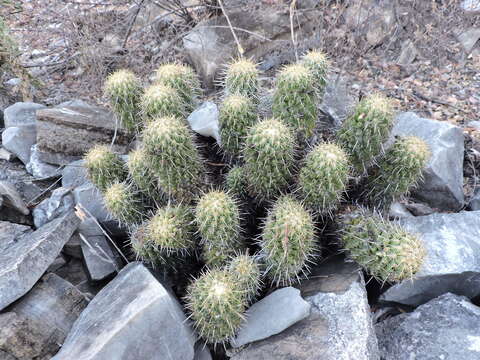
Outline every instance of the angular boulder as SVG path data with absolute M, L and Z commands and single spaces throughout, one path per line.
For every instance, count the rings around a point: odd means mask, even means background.
M 89 182 L 86 168 L 84 166 L 84 160 L 78 160 L 66 165 L 62 172 L 62 187 L 73 188 L 78 187 L 88 182 Z
M 29 126 L 24 126 L 22 127 L 10 127 L 3 131 L 2 136 L 2 143 L 3 147 L 9 151 L 14 154 L 21 160 L 23 164 L 27 165 L 29 163 L 31 154 L 31 147 L 35 144 L 36 140 L 36 132 L 35 127 Z
M 80 205 L 81 207 L 85 209 L 94 217 L 101 222 L 111 219 L 111 217 L 105 207 L 104 203 L 103 198 L 99 190 L 92 184 L 88 182 L 74 189 L 73 193 L 76 205 Z
M 55 189 L 50 197 L 44 200 L 38 205 L 37 205 L 33 211 L 34 223 L 37 228 L 69 211 L 75 207 L 74 199 L 70 189 L 62 187 Z
M 58 166 L 52 165 L 46 163 L 41 160 L 39 154 L 38 147 L 36 144 L 31 147 L 29 163 L 26 166 L 26 170 L 36 178 L 39 179 L 47 179 L 55 177 L 59 177 L 61 175 L 60 170 Z
M 4 111 L 4 118 L 5 128 L 15 127 L 30 126 L 36 126 L 36 111 L 45 108 L 44 105 L 31 102 L 19 102 L 7 107 Z

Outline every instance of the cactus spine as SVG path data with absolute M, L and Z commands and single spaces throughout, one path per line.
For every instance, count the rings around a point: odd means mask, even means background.
M 104 87 L 104 93 L 108 98 L 113 111 L 116 114 L 122 125 L 127 131 L 134 132 L 139 130 L 139 105 L 143 90 L 140 82 L 133 72 L 126 70 L 118 70 L 107 78 Z
M 305 65 L 299 64 L 292 64 L 284 67 L 279 74 L 276 81 L 276 87 L 273 100 L 272 110 L 274 117 L 282 121 L 296 131 L 302 137 L 309 137 L 313 135 L 317 117 L 315 78 L 312 73 Z
M 186 107 L 184 101 L 178 92 L 172 87 L 161 84 L 154 84 L 147 88 L 142 98 L 141 107 L 142 105 L 142 114 L 145 122 L 147 123 L 156 118 L 172 116 L 182 118 L 186 117 Z
M 256 297 L 261 286 L 261 275 L 259 265 L 255 257 L 251 256 L 247 254 L 243 254 L 233 257 L 227 267 L 227 269 L 237 280 L 239 285 L 244 291 L 246 295 L 248 302 L 252 301 Z
M 109 213 L 122 224 L 128 226 L 132 226 L 141 222 L 145 215 L 145 213 L 141 199 L 138 192 L 130 185 L 125 182 L 121 182 L 119 183 L 114 183 L 108 187 L 104 194 L 104 198 L 105 206 Z
M 318 97 L 321 98 L 323 96 L 326 84 L 328 70 L 329 70 L 330 63 L 326 55 L 320 51 L 316 50 L 311 50 L 304 55 L 301 60 L 301 63 L 305 65 L 309 69 L 313 75 L 314 79 L 314 84 L 316 91 Z
M 385 220 L 380 216 L 376 214 L 371 214 L 364 210 L 361 210 L 344 216 L 341 238 L 342 243 L 351 258 L 369 271 L 372 276 L 382 281 L 390 281 L 394 282 L 412 278 L 418 271 L 422 265 L 425 254 L 425 250 L 421 241 L 414 235 L 405 231 L 399 226 Z
M 393 124 L 393 117 L 394 113 L 391 101 L 381 95 L 375 94 L 361 100 L 357 106 L 353 115 L 346 119 L 338 133 L 338 141 L 351 157 L 351 161 L 357 172 L 361 174 L 365 172 L 372 160 L 382 152 L 382 145 L 387 140 Z
M 89 178 L 93 184 L 99 188 L 103 192 L 112 184 L 116 182 L 120 182 L 126 179 L 127 173 L 123 161 L 116 153 L 112 152 L 108 146 L 104 145 L 97 145 L 89 150 L 84 159 Z
M 291 178 L 291 173 L 294 162 L 295 141 L 294 136 L 289 128 L 278 120 L 272 119 L 260 121 L 250 129 L 245 141 L 245 146 L 243 152 L 245 162 L 244 169 L 246 174 L 248 174 L 247 180 L 249 184 L 249 190 L 256 196 L 261 199 L 269 199 L 277 195 L 287 187 Z
M 249 60 L 241 58 L 230 63 L 227 68 L 224 83 L 226 95 L 237 94 L 250 98 L 254 101 L 258 101 L 259 83 L 259 73 L 256 64 Z
M 219 116 L 220 133 L 222 141 L 222 148 L 231 155 L 238 156 L 242 147 L 244 138 L 246 136 L 248 128 L 256 122 L 256 111 L 254 103 L 247 97 L 240 95 L 231 95 L 225 99 L 220 109 Z
M 266 267 L 266 275 L 275 285 L 289 285 L 299 279 L 299 274 L 302 273 L 306 274 L 308 270 L 308 263 L 311 262 L 317 250 L 315 239 L 315 229 L 312 217 L 309 212 L 305 210 L 301 204 L 289 196 L 283 196 L 277 200 L 273 208 L 269 212 L 263 230 L 259 244 L 261 248 L 260 255 Z
M 304 165 L 300 171 L 298 182 L 300 195 L 305 205 L 309 208 L 320 213 L 328 213 L 335 209 L 339 204 L 346 189 L 350 174 L 350 163 L 347 155 L 338 145 L 331 143 L 324 143 L 316 146 L 306 157 Z

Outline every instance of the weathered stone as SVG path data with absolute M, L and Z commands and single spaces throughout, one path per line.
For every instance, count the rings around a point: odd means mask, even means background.
M 414 216 L 424 216 L 432 214 L 435 212 L 431 207 L 423 203 L 406 203 L 405 206 Z
M 414 62 L 418 54 L 418 51 L 413 41 L 409 39 L 408 39 L 404 41 L 402 45 L 401 52 L 397 60 L 397 64 L 405 66 L 407 66 Z
M 62 172 L 62 187 L 73 188 L 78 187 L 88 182 L 88 176 L 86 168 L 84 166 L 84 160 L 78 160 L 66 165 Z
M 475 211 L 480 210 L 480 186 L 474 193 L 473 197 L 470 199 L 469 206 L 470 210 L 474 210 Z
M 397 202 L 395 202 L 391 204 L 389 211 L 389 218 L 393 220 L 393 219 L 397 219 L 407 217 L 413 217 L 412 213 L 410 213 L 404 204 Z
M 464 48 L 465 52 L 469 55 L 477 42 L 480 38 L 480 28 L 473 28 L 473 27 L 464 31 L 460 31 L 457 36 L 457 38 Z
M 46 273 L 53 273 L 55 272 L 67 264 L 67 263 L 64 257 L 63 257 L 61 253 L 49 266 L 46 271 Z
M 114 116 L 109 112 L 101 108 L 85 105 L 39 110 L 37 113 L 37 141 L 40 153 L 41 160 L 48 163 L 53 163 L 61 165 L 66 165 L 72 161 L 80 159 L 90 148 L 96 144 L 110 144 L 115 135 L 115 143 L 114 150 L 122 153 L 126 151 L 128 146 L 134 135 L 126 133 L 119 124 L 116 124 Z
M 345 263 L 343 259 L 334 258 L 313 269 L 313 273 L 310 279 L 301 284 L 302 293 L 305 298 L 312 306 L 310 316 L 280 333 L 262 341 L 251 344 L 231 358 L 237 360 L 249 360 L 253 359 L 266 360 L 272 359 L 279 360 L 295 359 L 300 360 L 330 360 L 345 359 L 366 360 L 379 359 L 377 341 L 375 336 L 362 275 L 358 266 L 353 263 Z
M 0 262 L 2 266 L 0 269 L 0 310 L 27 293 L 58 255 L 66 242 L 71 236 L 78 226 L 80 221 L 72 211 L 59 218 L 56 219 L 32 233 L 27 233 L 14 242 L 10 242 L 8 246 L 0 249 Z
M 424 172 L 424 179 L 412 193 L 413 196 L 427 203 L 431 206 L 444 210 L 458 210 L 464 205 L 463 180 L 463 170 L 464 140 L 463 133 L 461 129 L 447 122 L 443 122 L 421 118 L 410 112 L 400 114 L 397 118 L 396 123 L 392 131 L 392 136 L 403 135 L 411 135 L 420 137 L 428 143 L 432 156 Z
M 206 101 L 199 107 L 188 116 L 187 120 L 189 123 L 192 130 L 200 135 L 208 137 L 213 137 L 220 144 L 219 124 L 218 121 L 219 114 L 217 106 L 214 102 Z
M 15 155 L 4 148 L 2 147 L 0 147 L 0 158 L 1 160 L 12 161 L 14 158 L 15 160 L 16 155 Z
M 105 207 L 104 202 L 102 196 L 100 192 L 92 183 L 86 183 L 81 186 L 76 188 L 75 188 L 73 192 L 76 204 L 87 210 L 91 215 L 101 222 L 107 220 L 111 218 Z
M 62 187 L 54 190 L 52 193 L 51 197 L 44 200 L 39 204 L 35 208 L 33 211 L 34 223 L 37 228 L 69 211 L 74 208 L 75 202 L 72 194 L 70 189 Z
M 328 81 L 320 108 L 325 114 L 329 116 L 331 122 L 335 127 L 339 127 L 344 120 L 352 113 L 356 103 L 355 99 L 348 93 L 346 80 L 337 76 L 331 76 Z
M 425 260 L 414 280 L 407 280 L 393 286 L 380 296 L 380 300 L 386 302 L 395 302 L 409 305 L 417 306 L 445 293 L 449 292 L 473 298 L 480 295 L 480 241 L 480 211 L 475 212 L 466 212 L 447 214 L 434 214 L 427 216 L 402 219 L 398 221 L 409 231 L 418 235 L 423 242 L 427 252 Z
M 108 285 L 103 288 L 91 302 L 76 321 L 61 350 L 53 359 L 57 360 L 68 359 L 154 359 L 159 357 L 169 359 L 193 359 L 194 354 L 195 336 L 185 320 L 185 316 L 177 300 L 173 298 L 143 265 L 139 263 L 130 263 Z
M 480 359 L 480 338 L 479 334 L 480 314 L 480 308 L 474 305 L 464 297 L 451 294 L 445 294 L 419 307 L 412 313 L 402 314 L 388 319 L 376 325 L 377 334 L 381 356 L 385 360 L 425 360 L 436 359 L 469 360 Z
M 309 316 L 310 312 L 310 304 L 303 300 L 298 289 L 287 287 L 275 291 L 271 294 L 251 306 L 246 313 L 247 320 L 242 326 L 234 340 L 231 343 L 233 347 L 239 347 L 252 342 L 264 339 L 279 333 L 299 321 Z
M 93 281 L 99 281 L 107 278 L 113 275 L 117 272 L 118 268 L 117 260 L 105 236 L 101 235 L 97 236 L 85 236 L 82 238 L 81 245 L 84 259 L 89 277 Z
M 36 141 L 36 132 L 34 127 L 28 126 L 24 126 L 22 127 L 10 127 L 3 131 L 2 136 L 2 143 L 3 147 L 17 156 L 24 164 L 28 164 L 30 157 L 30 153 L 32 145 L 34 145 Z
M 67 242 L 63 248 L 62 252 L 67 255 L 81 260 L 83 259 L 83 254 L 81 246 L 81 239 L 79 234 L 77 230 Z
M 33 230 L 29 226 L 21 225 L 4 221 L 0 221 L 0 253 L 22 239 L 25 234 L 30 234 Z
M 27 126 L 36 125 L 36 111 L 45 108 L 45 106 L 40 104 L 29 102 L 19 102 L 7 107 L 4 111 L 4 116 L 5 128 Z
M 25 215 L 28 215 L 30 212 L 26 206 L 22 198 L 16 189 L 11 183 L 4 181 L 0 181 L 0 195 L 3 199 L 3 205 L 8 206 Z
M 479 12 L 480 10 L 480 0 L 463 0 L 461 4 L 462 9 L 469 12 Z
M 26 170 L 36 178 L 39 179 L 48 179 L 61 176 L 61 174 L 58 166 L 51 165 L 46 163 L 41 160 L 39 154 L 38 150 L 38 146 L 36 144 L 31 147 L 29 163 L 26 166 Z

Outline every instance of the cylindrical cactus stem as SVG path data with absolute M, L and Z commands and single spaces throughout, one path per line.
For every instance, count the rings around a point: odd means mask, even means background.
M 288 125 L 302 138 L 308 138 L 312 136 L 316 125 L 317 117 L 316 92 L 314 76 L 307 66 L 300 64 L 292 64 L 284 67 L 278 75 L 276 81 L 276 87 L 274 95 L 272 108 L 273 116 Z
M 146 227 L 147 223 L 143 222 L 142 224 L 134 226 L 130 234 L 130 244 L 135 255 L 137 259 L 155 264 L 157 263 L 159 257 L 156 250 L 153 245 L 151 239 L 146 236 Z
M 255 63 L 247 59 L 241 58 L 231 62 L 227 67 L 224 83 L 226 95 L 238 94 L 249 98 L 255 102 L 258 102 L 259 90 L 259 72 Z
M 247 178 L 245 172 L 244 167 L 238 166 L 233 166 L 229 171 L 225 177 L 225 184 L 224 186 L 227 191 L 234 195 L 238 197 L 242 197 L 246 194 L 247 184 Z
M 281 122 L 275 119 L 269 119 L 259 122 L 250 129 L 246 138 L 243 153 L 245 162 L 244 169 L 249 185 L 249 190 L 253 195 L 262 200 L 273 198 L 287 188 L 291 179 L 294 162 L 295 148 L 295 138 L 290 128 Z
M 155 73 L 155 83 L 166 85 L 176 90 L 183 100 L 187 112 L 192 112 L 195 108 L 198 100 L 201 94 L 201 86 L 197 75 L 191 67 L 183 64 L 175 63 L 168 63 L 160 66 Z
M 124 163 L 118 154 L 114 153 L 107 145 L 96 145 L 88 151 L 84 158 L 85 164 L 90 181 L 103 192 L 112 184 L 116 182 L 120 182 L 125 180 L 127 176 L 127 171 Z
M 252 100 L 242 95 L 235 94 L 227 97 L 223 102 L 220 108 L 219 117 L 220 134 L 222 142 L 221 147 L 229 154 L 233 156 L 238 156 L 242 148 L 244 140 L 248 130 L 257 121 L 256 107 Z
M 194 143 L 192 134 L 183 121 L 172 117 L 164 117 L 151 122 L 146 128 L 143 133 L 143 141 L 145 149 L 153 158 L 152 165 L 156 175 L 158 184 L 170 200 L 182 201 L 188 203 L 193 201 L 198 195 L 206 180 L 206 173 L 198 151 Z
M 140 81 L 133 72 L 126 70 L 119 70 L 107 77 L 104 87 L 104 92 L 108 99 L 113 111 L 120 121 L 122 125 L 127 131 L 134 132 L 138 131 L 141 124 L 139 113 L 139 106 L 143 90 Z
M 430 158 L 431 154 L 428 146 L 424 140 L 414 136 L 398 137 L 393 145 L 389 148 L 380 160 L 367 180 L 367 196 L 372 204 L 380 208 L 388 207 L 393 201 L 406 194 L 422 179 L 422 173 Z
M 240 254 L 233 257 L 227 267 L 227 270 L 236 278 L 238 282 L 241 287 L 245 292 L 248 302 L 250 302 L 255 299 L 261 287 L 261 273 L 259 265 L 256 257 L 245 254 Z
M 303 55 L 301 59 L 301 63 L 309 69 L 313 75 L 314 79 L 314 86 L 316 90 L 317 96 L 320 99 L 323 95 L 325 90 L 327 78 L 328 71 L 330 66 L 330 63 L 326 55 L 322 52 L 318 50 L 312 50 Z
M 349 257 L 361 265 L 374 277 L 381 281 L 395 282 L 413 278 L 422 265 L 426 252 L 422 242 L 417 236 L 406 231 L 399 226 L 384 219 L 379 215 L 370 213 L 363 208 L 350 214 L 344 215 L 342 221 L 343 227 L 341 231 L 341 242 Z
M 345 120 L 338 132 L 338 140 L 341 146 L 349 153 L 353 165 L 359 174 L 364 174 L 374 158 L 382 153 L 382 147 L 388 138 L 393 125 L 394 113 L 392 103 L 389 99 L 378 94 L 375 94 L 362 99 L 356 107 L 354 114 Z
M 288 195 L 279 198 L 273 207 L 269 212 L 259 241 L 260 251 L 260 256 L 265 265 L 266 271 L 265 275 L 276 285 L 289 285 L 299 280 L 301 274 L 307 275 L 308 271 L 309 263 L 312 262 L 318 250 L 315 237 L 315 227 L 311 214 L 297 201 Z
M 347 154 L 338 145 L 331 143 L 322 143 L 313 148 L 311 152 L 307 154 L 303 166 L 300 171 L 298 181 L 298 189 L 299 195 L 302 199 L 305 206 L 314 211 L 321 214 L 328 214 L 338 206 L 341 201 L 346 189 L 350 175 L 351 166 Z
M 121 182 L 119 183 L 114 183 L 107 188 L 104 194 L 104 200 L 106 208 L 113 218 L 118 220 L 121 224 L 129 227 L 140 223 L 146 216 L 146 214 L 140 194 L 134 187 L 134 186 L 125 182 Z
M 247 306 L 247 302 L 245 294 L 235 277 L 229 271 L 218 269 L 213 269 L 205 272 L 189 286 L 186 298 L 186 307 L 190 312 L 194 327 L 201 338 L 208 343 L 217 344 L 227 342 L 233 338 L 245 320 L 244 315 Z
M 176 89 L 166 85 L 160 84 L 154 84 L 147 88 L 143 94 L 141 103 L 142 111 L 142 116 L 145 123 L 148 123 L 153 120 L 160 117 L 167 117 L 171 116 L 180 118 L 182 119 L 186 117 L 187 113 L 184 101 Z

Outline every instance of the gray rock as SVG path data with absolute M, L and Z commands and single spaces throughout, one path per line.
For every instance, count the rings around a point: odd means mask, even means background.
M 464 31 L 460 31 L 458 35 L 457 34 L 457 38 L 464 48 L 465 52 L 469 55 L 477 42 L 480 38 L 480 28 L 473 28 L 473 27 Z
M 14 244 L 22 239 L 24 235 L 32 233 L 33 230 L 28 226 L 17 224 L 12 223 L 4 221 L 0 221 L 0 253 L 4 251 Z
M 1 160 L 12 161 L 16 157 L 15 155 L 4 148 L 2 147 L 0 147 L 0 158 Z
M 476 12 L 480 11 L 480 0 L 463 0 L 461 4 L 462 9 L 469 12 Z
M 451 294 L 445 294 L 419 307 L 412 313 L 402 314 L 388 319 L 376 325 L 377 336 L 382 359 L 387 360 L 425 360 L 436 359 L 471 360 L 480 359 L 480 337 L 478 332 L 480 321 L 480 308 L 474 305 L 464 297 Z
M 33 125 L 34 127 L 36 124 L 36 111 L 46 107 L 43 105 L 31 102 L 19 102 L 7 107 L 4 111 L 4 116 L 5 128 L 27 126 Z
M 59 218 L 56 219 L 32 233 L 27 233 L 22 236 L 16 242 L 9 242 L 8 246 L 1 249 L 0 254 L 0 262 L 2 266 L 0 270 L 0 310 L 2 310 L 7 306 L 28 292 L 59 254 L 65 243 L 71 236 L 78 226 L 80 221 L 72 211 Z
M 332 123 L 335 127 L 339 127 L 342 123 L 352 112 L 356 104 L 355 98 L 348 93 L 347 86 L 347 81 L 337 76 L 332 76 L 328 81 L 320 108 L 324 113 L 328 115 Z
M 310 316 L 280 333 L 269 338 L 249 345 L 244 349 L 233 355 L 232 359 L 239 360 L 248 360 L 252 359 L 265 360 L 285 360 L 289 359 L 302 360 L 336 360 L 341 359 L 350 360 L 379 360 L 377 341 L 372 324 L 363 278 L 358 266 L 352 263 L 346 263 L 340 258 L 334 258 L 314 269 L 311 278 L 301 284 L 302 293 L 305 298 L 312 306 Z
M 67 264 L 67 262 L 64 257 L 60 254 L 49 266 L 46 271 L 46 273 L 53 273 L 55 272 Z
M 398 219 L 406 217 L 413 217 L 412 213 L 410 213 L 404 204 L 397 202 L 395 202 L 391 204 L 389 211 L 389 218 L 393 220 L 394 219 Z
M 100 192 L 93 184 L 89 183 L 82 184 L 82 186 L 75 188 L 73 192 L 76 204 L 80 205 L 90 213 L 94 217 L 100 222 L 108 220 L 111 218 L 105 207 L 104 202 L 102 196 Z
M 231 343 L 233 347 L 239 347 L 252 342 L 264 339 L 279 333 L 299 321 L 309 316 L 310 312 L 310 304 L 303 300 L 300 294 L 300 290 L 291 287 L 287 287 L 275 291 L 271 294 L 251 306 L 246 313 L 247 320 Z
M 399 114 L 392 132 L 392 136 L 401 135 L 412 135 L 420 137 L 427 142 L 432 153 L 431 159 L 424 173 L 424 179 L 420 185 L 412 192 L 413 196 L 427 203 L 431 206 L 444 210 L 458 210 L 464 205 L 463 180 L 463 170 L 464 140 L 463 133 L 461 129 L 447 122 L 443 122 L 421 118 L 410 112 Z
M 50 197 L 44 200 L 39 204 L 35 208 L 33 211 L 34 223 L 37 228 L 38 228 L 67 212 L 74 208 L 75 202 L 72 194 L 70 189 L 62 187 L 55 189 Z
M 470 199 L 469 206 L 470 209 L 475 211 L 480 210 L 480 186 L 474 193 L 473 197 Z
M 77 230 L 67 242 L 63 248 L 62 252 L 67 255 L 81 260 L 83 259 L 83 254 L 81 246 L 82 241 L 78 232 Z
M 117 259 L 114 254 L 105 236 L 101 235 L 97 236 L 82 236 L 81 246 L 85 263 L 89 277 L 93 281 L 101 281 L 115 274 L 118 269 Z M 84 235 L 80 231 L 81 236 Z
M 88 176 L 86 168 L 84 166 L 84 160 L 78 160 L 66 165 L 62 172 L 62 187 L 73 188 L 78 187 L 88 182 Z
M 480 131 L 480 121 L 472 121 L 468 123 L 468 126 L 473 128 L 478 131 Z
M 429 206 L 423 203 L 406 203 L 405 206 L 414 216 L 424 216 L 432 214 L 436 212 Z
M 180 359 L 193 359 L 194 354 L 195 336 L 185 320 L 185 316 L 177 300 L 173 298 L 143 265 L 139 263 L 130 263 L 108 285 L 104 287 L 90 303 L 75 323 L 61 350 L 53 359 L 57 360 L 68 359 L 84 360 L 89 359 Z
M 61 176 L 61 174 L 58 166 L 51 165 L 46 163 L 41 160 L 39 154 L 38 147 L 36 144 L 31 147 L 30 154 L 30 158 L 28 163 L 26 166 L 26 170 L 36 178 L 39 179 L 47 179 Z
M 22 198 L 15 187 L 10 183 L 6 181 L 0 181 L 0 195 L 3 199 L 3 205 L 10 207 L 23 214 L 24 215 L 28 215 L 30 212 Z
M 194 350 L 195 352 L 193 360 L 212 360 L 212 357 L 209 348 L 202 342 L 197 342 L 197 343 Z
M 406 229 L 418 235 L 423 241 L 427 254 L 423 265 L 413 281 L 409 280 L 394 285 L 381 295 L 380 301 L 401 303 L 413 306 L 417 306 L 445 293 L 449 292 L 473 298 L 480 295 L 480 244 L 480 211 L 475 212 L 466 212 L 447 214 L 438 214 L 398 220 Z
M 2 143 L 3 147 L 17 156 L 25 165 L 29 163 L 30 157 L 30 153 L 32 145 L 34 145 L 36 141 L 36 132 L 34 127 L 28 126 L 24 126 L 22 127 L 10 127 L 5 130 L 2 134 Z
M 219 144 L 221 143 L 219 131 L 219 126 L 218 119 L 219 113 L 217 105 L 214 102 L 206 101 L 199 107 L 189 115 L 187 119 L 193 131 L 203 136 L 209 137 L 213 137 Z

